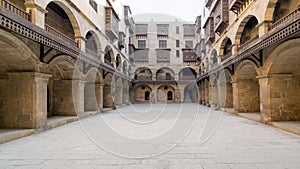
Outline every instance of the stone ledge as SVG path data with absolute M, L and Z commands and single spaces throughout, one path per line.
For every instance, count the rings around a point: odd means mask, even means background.
M 2 144 L 16 139 L 31 135 L 35 133 L 35 130 L 33 129 L 0 129 L 0 144 Z

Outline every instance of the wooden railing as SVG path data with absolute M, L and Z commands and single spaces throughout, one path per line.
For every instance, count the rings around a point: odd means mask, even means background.
M 259 39 L 259 36 L 257 36 L 252 39 L 242 44 L 241 45 L 238 49 L 238 51 L 243 49 L 248 48 L 252 46 L 253 46 L 253 45 L 255 42 L 256 41 Z
M 78 43 L 69 37 L 64 34 L 60 32 L 54 28 L 46 24 L 45 25 L 45 30 L 50 33 L 62 39 L 67 42 L 73 46 L 74 46 L 78 47 Z
M 29 21 L 31 21 L 31 14 L 21 9 L 12 3 L 6 0 L 0 0 L 0 5 L 10 11 L 25 19 Z
M 227 54 L 222 56 L 221 59 L 222 62 L 227 59 L 231 57 L 232 55 L 232 53 L 230 52 Z
M 298 14 L 299 12 L 300 14 L 300 6 L 298 6 L 296 10 L 285 16 L 284 17 L 277 21 L 269 27 L 269 31 L 285 23 L 286 23 L 286 21 L 291 19 L 295 17 L 294 16 Z

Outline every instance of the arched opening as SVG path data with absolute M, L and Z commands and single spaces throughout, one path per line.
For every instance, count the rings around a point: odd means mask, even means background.
M 172 93 L 175 93 L 175 88 L 173 86 L 169 85 L 163 85 L 159 87 L 157 91 L 157 102 L 165 103 L 166 102 L 175 102 L 174 94 Z
M 84 112 L 84 105 L 82 105 L 77 101 L 84 97 L 84 80 L 79 80 L 73 81 L 74 75 L 81 73 L 77 69 L 75 65 L 75 60 L 69 56 L 65 55 L 60 55 L 55 58 L 51 61 L 47 70 L 45 71 L 53 76 L 49 79 L 48 88 L 49 86 L 50 99 L 49 97 L 50 103 L 48 116 L 75 116 L 79 114 Z M 77 95 L 73 95 L 73 93 L 77 93 Z
M 79 37 L 80 35 L 79 27 L 75 17 L 74 16 L 71 12 L 62 2 L 57 1 L 55 2 L 51 2 L 47 5 L 46 9 L 48 12 L 45 16 L 45 28 L 47 31 L 56 35 L 68 42 L 72 45 L 78 45 L 75 41 L 75 37 Z
M 150 91 L 146 91 L 145 94 L 145 101 L 149 101 L 150 99 Z
M 38 58 L 31 49 L 18 38 L 3 29 L 0 29 L 0 105 L 0 128 L 41 128 L 45 127 L 47 118 L 47 81 L 49 77 L 44 76 L 43 74 L 35 73 L 38 66 Z M 34 91 L 40 91 L 35 93 Z M 39 112 L 35 111 L 39 109 Z M 38 112 L 39 116 L 37 116 Z
M 86 52 L 92 55 L 98 56 L 98 49 L 97 45 L 96 40 L 93 34 L 89 31 L 86 35 L 85 39 L 86 38 L 85 48 Z
M 127 74 L 127 67 L 128 65 L 126 61 L 124 61 L 123 64 L 123 72 L 126 76 Z
M 110 46 L 106 46 L 105 51 L 104 59 L 104 63 L 109 64 L 107 65 L 113 66 L 114 56 L 113 50 L 112 50 Z
M 96 68 L 93 68 L 89 70 L 86 76 L 86 81 L 84 89 L 84 111 L 100 111 L 101 109 L 101 101 L 102 97 L 101 86 L 100 86 L 102 81 L 101 74 Z
M 284 42 L 276 48 L 274 50 L 270 55 L 266 62 L 265 70 L 266 72 L 265 76 L 260 77 L 259 81 L 261 86 L 260 85 L 261 96 L 262 112 L 262 116 L 264 121 L 289 121 L 300 120 L 300 67 L 299 47 L 300 43 L 300 38 Z
M 257 18 L 254 16 L 249 16 L 244 19 L 239 28 L 239 31 L 237 37 L 238 39 L 239 37 L 237 45 L 238 44 L 243 45 L 245 43 L 251 40 L 255 39 L 259 37 L 258 22 Z
M 152 99 L 151 95 L 152 91 L 152 88 L 146 84 L 141 84 L 136 86 L 135 86 L 133 90 L 134 92 L 134 102 L 137 103 L 142 103 L 147 102 Z
M 152 72 L 149 68 L 145 67 L 140 67 L 142 68 L 138 68 L 135 72 L 134 79 L 137 80 L 152 80 Z
M 167 96 L 168 101 L 172 101 L 173 99 L 173 92 L 172 91 L 168 91 Z
M 223 55 L 224 56 L 231 53 L 232 51 L 231 52 L 232 48 L 232 42 L 230 38 L 226 37 L 226 39 L 225 37 L 221 44 L 220 51 L 220 55 Z
M 172 78 L 171 74 L 170 73 L 166 73 L 166 80 L 171 80 Z
M 260 100 L 259 83 L 257 78 L 257 73 L 254 64 L 251 62 L 246 60 L 240 63 L 236 71 L 236 80 L 233 81 L 234 105 L 234 109 L 238 112 L 260 112 Z
M 213 66 L 217 65 L 218 61 L 218 55 L 216 50 L 214 48 L 211 54 L 212 66 Z
M 220 108 L 233 108 L 233 92 L 231 80 L 231 76 L 230 72 L 226 69 L 222 71 L 221 71 L 219 75 L 218 84 L 218 100 Z
M 117 70 L 121 70 L 121 65 L 122 67 L 121 62 L 122 64 L 121 59 L 121 58 L 119 54 L 117 54 L 116 61 L 116 66 Z
M 179 72 L 179 80 L 195 80 L 197 76 L 197 75 L 196 71 L 192 68 L 188 67 L 184 68 Z
M 114 86 L 115 86 L 114 82 L 114 78 L 112 74 L 106 72 L 104 78 L 103 95 L 103 108 L 114 108 L 115 104 L 114 103 L 113 97 L 114 91 Z
M 173 70 L 169 68 L 161 68 L 157 71 L 156 76 L 156 80 L 175 80 L 174 75 L 175 77 L 175 74 Z
M 184 89 L 184 102 L 187 103 L 198 103 L 198 86 L 195 84 L 191 84 L 187 85 Z
M 278 0 L 274 8 L 273 17 L 273 23 L 277 22 L 279 20 L 285 16 L 296 10 L 298 7 L 299 9 L 300 1 L 298 0 Z

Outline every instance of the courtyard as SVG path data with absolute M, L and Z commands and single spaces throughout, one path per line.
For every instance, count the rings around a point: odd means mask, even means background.
M 140 168 L 145 169 L 202 169 L 214 169 L 218 168 L 223 169 L 255 169 L 300 168 L 300 137 L 266 125 L 252 121 L 230 114 L 214 110 L 198 104 L 185 104 L 133 104 L 73 122 L 66 125 L 32 135 L 0 145 L 0 168 L 27 168 L 31 169 L 40 168 L 74 168 L 130 169 Z

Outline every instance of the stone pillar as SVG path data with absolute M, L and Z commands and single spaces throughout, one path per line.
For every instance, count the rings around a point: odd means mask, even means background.
M 87 83 L 85 84 L 84 97 L 84 111 L 96 111 L 100 110 L 98 108 L 98 102 L 97 95 L 99 95 L 100 94 L 96 94 L 99 92 L 96 86 L 96 84 L 92 83 Z
M 175 95 L 174 93 L 175 99 L 175 103 L 181 103 L 181 90 L 178 88 L 175 89 Z
M 299 112 L 300 108 L 299 103 L 300 105 L 300 97 L 299 93 L 300 91 L 299 82 L 299 78 L 298 80 L 291 74 L 273 74 L 271 75 L 266 75 L 258 77 L 260 85 L 260 98 L 261 102 L 260 105 L 262 120 L 263 122 L 278 121 L 300 120 L 300 114 Z
M 246 79 L 242 80 L 237 80 L 232 82 L 233 90 L 233 106 L 235 111 L 238 112 L 260 112 L 260 108 L 259 103 L 260 105 L 259 96 L 259 86 L 258 82 L 255 82 L 251 79 Z
M 208 91 L 208 106 L 211 106 L 212 104 L 213 98 L 212 100 L 213 96 L 213 92 L 212 94 L 213 90 L 212 86 L 209 82 Z
M 25 2 L 25 4 L 24 4 L 26 9 L 26 13 L 27 12 L 31 14 L 31 22 L 36 25 L 43 29 L 44 29 L 45 23 L 45 15 L 47 12 L 47 11 L 37 4 L 36 4 L 33 2 Z
M 258 25 L 259 37 L 263 36 L 264 35 L 269 31 L 269 26 L 271 25 L 272 21 L 268 21 L 266 20 L 264 21 Z
M 232 47 L 232 55 L 236 54 L 238 50 L 238 46 L 239 47 L 237 44 L 233 44 Z
M 218 107 L 219 102 L 218 101 L 218 88 L 217 84 L 211 84 L 211 106 L 214 107 Z
M 41 129 L 45 127 L 47 123 L 47 87 L 48 81 L 51 75 L 44 74 L 32 72 L 21 72 L 19 73 L 8 73 L 6 79 L 1 80 L 0 85 L 0 91 L 1 95 L 0 100 L 0 128 L 24 128 Z
M 115 90 L 114 99 L 115 97 L 114 101 L 115 99 L 115 105 L 122 105 L 122 93 L 123 95 L 122 90 L 122 86 L 119 86 L 119 84 L 117 84 Z
M 100 83 L 96 85 L 96 88 L 100 89 L 99 90 L 98 94 L 100 95 L 98 97 L 99 101 L 98 99 L 99 102 L 98 103 L 100 111 L 104 110 L 103 109 L 103 97 L 104 99 L 103 94 L 103 88 L 104 84 L 102 83 Z
M 54 115 L 65 116 L 75 116 L 79 114 L 84 112 L 84 87 L 85 81 L 81 80 L 55 80 L 53 83 L 53 113 Z
M 81 50 L 81 51 L 85 52 L 85 45 L 87 40 L 83 37 L 82 36 L 79 36 L 75 37 L 75 39 L 76 43 L 77 41 L 78 46 Z
M 152 92 L 150 98 L 152 103 L 157 103 L 158 101 L 158 89 L 155 87 Z
M 208 85 L 203 87 L 205 87 L 205 105 L 209 106 L 209 89 Z

